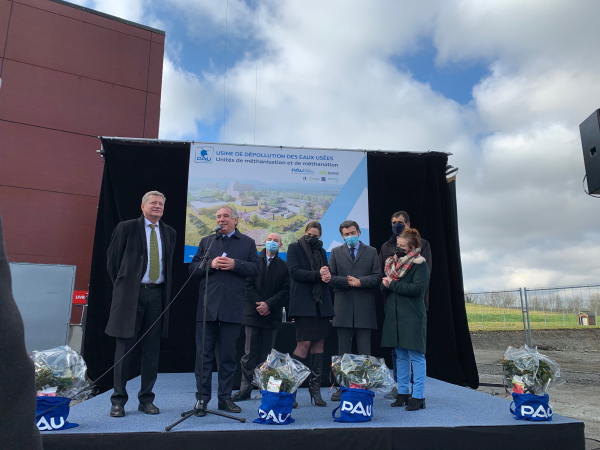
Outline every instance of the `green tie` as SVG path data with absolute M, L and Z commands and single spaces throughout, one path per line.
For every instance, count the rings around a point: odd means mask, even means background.
M 149 259 L 150 266 L 149 277 L 152 282 L 156 282 L 160 275 L 159 251 L 158 246 L 158 241 L 156 232 L 155 228 L 157 225 L 153 224 L 149 224 L 152 229 L 150 237 L 150 261 Z

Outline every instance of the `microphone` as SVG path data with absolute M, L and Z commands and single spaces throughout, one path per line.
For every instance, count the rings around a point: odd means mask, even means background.
M 222 225 L 218 225 L 218 226 L 212 229 L 211 232 L 211 233 L 219 231 L 224 227 Z

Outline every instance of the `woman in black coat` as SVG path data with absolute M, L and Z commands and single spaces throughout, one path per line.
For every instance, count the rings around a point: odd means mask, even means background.
M 291 279 L 289 306 L 289 314 L 295 321 L 297 345 L 292 357 L 308 366 L 311 370 L 309 381 L 309 390 L 312 403 L 313 399 L 316 406 L 326 406 L 326 402 L 322 399 L 320 391 L 323 370 L 324 342 L 328 336 L 330 325 L 330 320 L 335 316 L 328 284 L 331 280 L 326 253 L 322 246 L 320 239 L 322 232 L 321 225 L 316 221 L 312 221 L 305 227 L 305 235 L 295 243 L 289 245 L 287 255 L 287 261 Z M 310 355 L 310 361 L 306 361 Z

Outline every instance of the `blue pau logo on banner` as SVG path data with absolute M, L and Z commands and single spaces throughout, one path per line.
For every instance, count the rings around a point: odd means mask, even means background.
M 253 421 L 254 423 L 267 424 L 285 425 L 293 423 L 295 421 L 291 416 L 294 400 L 294 394 L 282 392 L 277 393 L 264 390 L 261 391 L 262 397 L 261 405 L 258 409 L 258 413 L 259 417 Z
M 517 420 L 542 421 L 548 421 L 552 420 L 553 412 L 551 407 L 549 404 L 549 395 L 546 393 L 545 395 L 523 394 L 512 393 L 513 401 L 510 406 L 510 410 Z
M 357 389 L 342 387 L 341 390 L 341 398 L 340 405 L 332 411 L 332 416 L 335 422 L 347 422 L 351 423 L 371 421 L 373 417 L 373 404 L 374 392 L 364 389 Z M 339 408 L 340 412 L 340 417 L 336 417 L 335 414 Z
M 49 431 L 65 429 L 76 427 L 79 425 L 77 424 L 68 422 L 67 419 L 70 411 L 69 402 L 70 404 L 70 399 L 63 397 L 37 397 L 36 416 L 36 425 L 40 431 Z
M 213 163 L 213 153 L 214 149 L 213 147 L 203 146 L 204 147 L 199 147 L 195 149 L 195 156 L 194 163 Z

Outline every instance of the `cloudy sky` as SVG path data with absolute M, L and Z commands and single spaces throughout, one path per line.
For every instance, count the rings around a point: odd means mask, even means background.
M 291 0 L 75 0 L 79 4 L 166 31 L 160 138 L 254 144 L 451 152 L 450 164 L 459 167 L 458 182 L 459 221 L 465 286 L 471 290 L 563 285 L 600 282 L 600 200 L 586 196 L 581 188 L 584 169 L 578 125 L 600 106 L 599 2 L 594 0 L 570 2 L 558 0 L 441 0 L 437 1 Z

